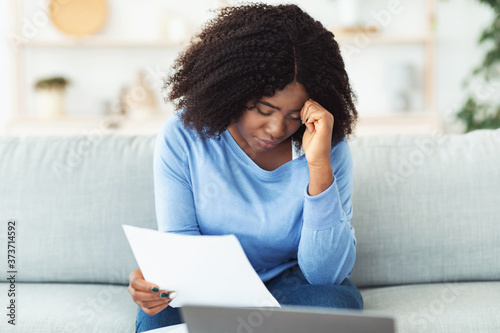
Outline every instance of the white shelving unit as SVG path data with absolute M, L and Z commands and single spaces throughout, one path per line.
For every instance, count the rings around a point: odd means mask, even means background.
M 73 48 L 77 47 L 84 48 L 160 48 L 169 47 L 180 48 L 183 44 L 166 40 L 150 41 L 132 41 L 120 40 L 104 39 L 88 39 L 80 40 L 58 41 L 28 41 L 20 44 L 21 47 L 30 48 Z
M 66 38 L 58 40 L 49 40 L 33 39 L 13 45 L 12 49 L 15 54 L 15 72 L 13 84 L 15 88 L 16 100 L 15 114 L 8 124 L 5 133 L 9 135 L 27 135 L 34 134 L 65 135 L 78 134 L 85 130 L 100 128 L 110 133 L 155 133 L 159 128 L 168 115 L 162 115 L 140 119 L 111 116 L 84 116 L 68 115 L 63 117 L 48 119 L 40 119 L 28 114 L 24 98 L 26 83 L 26 72 L 25 54 L 27 50 L 44 49 L 73 49 L 92 50 L 115 49 L 131 50 L 138 49 L 161 49 L 182 50 L 186 43 L 173 43 L 166 40 L 146 41 L 113 39 L 96 36 L 77 40 Z M 396 114 L 381 110 L 375 114 L 365 115 L 363 110 L 359 110 L 360 117 L 356 131 L 357 135 L 387 134 L 396 133 L 426 133 L 433 132 L 441 128 L 440 120 L 435 111 L 434 102 L 434 59 L 435 39 L 433 30 L 434 22 L 434 0 L 424 0 L 426 8 L 426 31 L 422 31 L 420 35 L 384 35 L 383 33 L 371 38 L 367 51 L 371 46 L 418 45 L 422 48 L 422 58 L 425 65 L 423 74 L 425 91 L 424 90 L 425 110 L 410 110 Z M 10 0 L 13 20 L 13 31 L 20 31 L 20 2 L 16 0 Z M 337 41 L 342 45 L 356 42 L 356 33 L 339 33 L 334 30 Z M 225 2 L 220 0 L 219 5 L 224 6 Z
M 417 34 L 410 35 L 394 34 L 382 34 L 374 35 L 366 31 L 366 35 L 371 36 L 369 45 L 366 49 L 371 47 L 390 46 L 409 46 L 416 45 L 421 48 L 420 57 L 424 62 L 422 77 L 423 79 L 424 109 L 401 111 L 397 113 L 381 110 L 364 115 L 363 110 L 358 110 L 360 115 L 356 132 L 357 135 L 371 135 L 401 133 L 433 133 L 442 131 L 443 126 L 440 118 L 435 109 L 435 75 L 434 68 L 436 39 L 434 30 L 435 24 L 435 0 L 423 0 L 421 5 L 425 6 L 425 30 Z M 356 44 L 356 33 L 341 33 L 335 33 L 336 39 L 339 43 Z

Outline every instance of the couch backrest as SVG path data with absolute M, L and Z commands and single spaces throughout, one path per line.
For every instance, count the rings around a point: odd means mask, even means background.
M 128 283 L 128 275 L 137 265 L 122 229 L 121 224 L 134 225 L 156 229 L 152 168 L 152 155 L 155 136 L 135 136 L 101 135 L 96 134 L 87 136 L 59 137 L 0 138 L 0 190 L 1 244 L 5 244 L 7 219 L 18 219 L 16 246 L 18 281 Z M 0 260 L 2 271 L 6 272 L 6 260 Z
M 351 279 L 359 286 L 382 285 L 439 281 L 497 279 L 500 275 L 500 146 L 500 131 L 478 131 L 465 135 L 436 135 L 361 137 L 349 140 L 354 162 L 353 224 L 357 238 L 357 258 Z M 121 226 L 127 224 L 156 229 L 152 169 L 152 156 L 155 136 L 82 135 L 69 137 L 0 138 L 0 244 L 6 244 L 7 219 L 18 219 L 16 246 L 18 281 L 128 283 L 128 274 L 137 266 Z M 5 259 L 0 264 L 2 271 L 7 271 Z
M 498 280 L 500 276 L 500 130 L 481 130 L 462 135 L 398 135 L 382 137 L 358 137 L 350 142 L 354 166 L 353 217 L 351 222 L 356 232 L 357 242 L 357 258 L 351 279 L 359 286 L 474 280 Z

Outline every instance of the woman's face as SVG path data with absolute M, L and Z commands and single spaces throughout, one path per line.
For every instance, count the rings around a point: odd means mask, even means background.
M 235 140 L 245 152 L 258 153 L 264 153 L 270 151 L 288 138 L 301 127 L 300 112 L 303 106 L 309 97 L 303 85 L 295 82 L 288 85 L 282 90 L 275 92 L 274 96 L 270 97 L 263 97 L 257 100 L 252 100 L 247 103 L 247 107 L 251 107 L 255 102 L 255 107 L 244 112 L 237 123 L 231 125 L 227 128 Z

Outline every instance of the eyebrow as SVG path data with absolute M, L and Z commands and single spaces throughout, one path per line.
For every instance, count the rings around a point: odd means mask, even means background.
M 270 107 L 278 110 L 281 111 L 281 109 L 280 108 L 269 103 L 264 101 L 258 100 L 257 99 L 257 103 L 260 103 Z M 295 109 L 297 110 L 293 110 L 290 112 L 299 112 L 302 110 L 300 109 Z

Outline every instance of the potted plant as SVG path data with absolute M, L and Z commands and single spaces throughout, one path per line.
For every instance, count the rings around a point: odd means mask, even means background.
M 49 117 L 60 116 L 65 113 L 64 105 L 65 95 L 65 89 L 70 83 L 65 77 L 50 77 L 37 80 L 35 84 L 35 90 L 37 94 L 37 114 L 41 117 Z
M 465 131 L 467 132 L 479 129 L 493 129 L 500 128 L 500 100 L 495 99 L 494 92 L 500 78 L 500 9 L 499 0 L 479 0 L 479 2 L 490 6 L 494 13 L 494 17 L 493 21 L 482 33 L 479 39 L 478 45 L 488 45 L 489 49 L 486 54 L 482 63 L 474 69 L 470 77 L 465 81 L 465 85 L 470 84 L 471 78 L 482 79 L 487 87 L 482 87 L 481 94 L 475 91 L 473 95 L 466 98 L 466 101 L 457 114 L 457 118 L 465 125 Z

